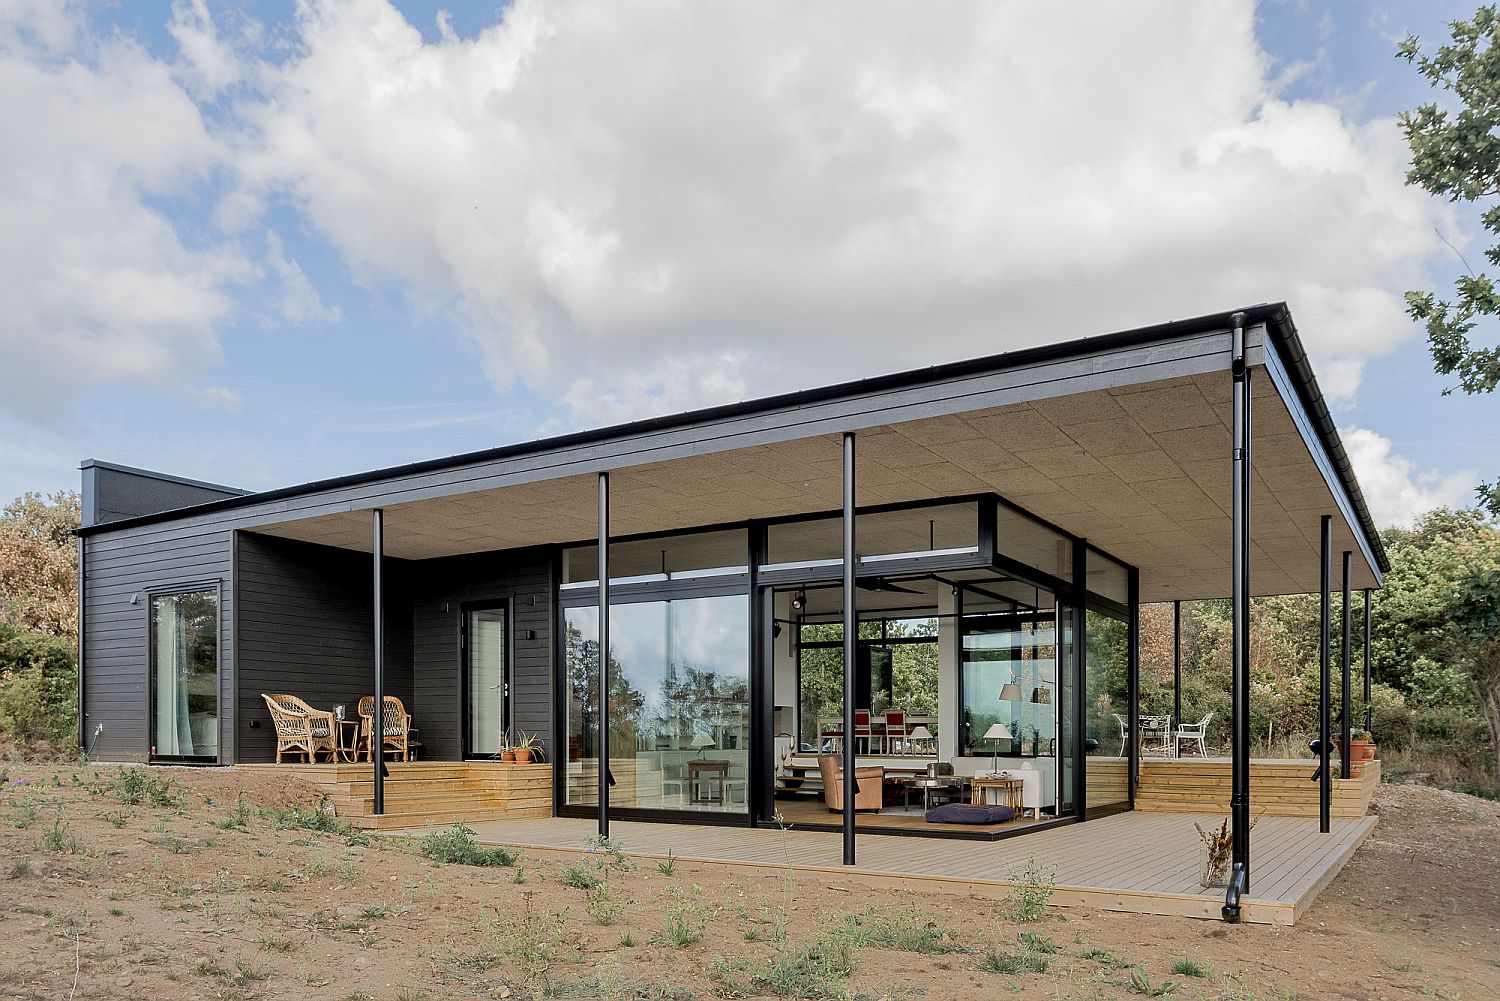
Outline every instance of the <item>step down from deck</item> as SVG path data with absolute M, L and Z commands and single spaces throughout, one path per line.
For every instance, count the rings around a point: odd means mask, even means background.
M 385 810 L 381 816 L 374 816 L 374 780 L 371 763 L 245 765 L 240 767 L 272 770 L 293 776 L 313 786 L 327 798 L 337 816 L 360 828 L 382 830 L 552 816 L 552 765 L 543 762 L 523 765 L 494 762 L 390 762 L 384 785 Z

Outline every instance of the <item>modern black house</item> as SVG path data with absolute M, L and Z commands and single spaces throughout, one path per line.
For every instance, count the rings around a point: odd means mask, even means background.
M 276 734 L 262 694 L 288 692 L 323 710 L 384 690 L 410 710 L 425 762 L 491 760 L 507 734 L 534 734 L 551 769 L 554 812 L 564 815 L 768 825 L 797 781 L 834 753 L 845 767 L 951 765 L 954 775 L 1023 774 L 1024 813 L 1039 824 L 1075 823 L 1132 807 L 1144 737 L 1138 717 L 1136 609 L 1141 602 L 1234 597 L 1236 718 L 1209 723 L 1234 746 L 1234 812 L 1242 846 L 1248 833 L 1248 597 L 1328 589 L 1333 553 L 1345 553 L 1343 588 L 1378 588 L 1386 557 L 1286 306 L 1273 304 L 256 493 L 91 460 L 83 464 L 80 741 L 98 760 L 238 764 L 272 761 Z M 823 824 L 843 825 L 852 853 L 855 783 L 844 783 L 843 817 L 816 803 Z

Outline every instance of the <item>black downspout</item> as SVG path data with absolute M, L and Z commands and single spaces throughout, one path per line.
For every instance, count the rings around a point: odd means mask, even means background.
M 772 657 L 769 653 L 774 637 L 768 635 L 775 613 L 767 614 L 768 595 L 762 595 L 758 577 L 758 568 L 764 561 L 765 526 L 754 522 L 748 526 L 750 653 L 751 736 L 749 818 L 750 827 L 771 818 L 774 799 L 774 772 L 770 766 L 775 746 L 775 685 Z
M 1341 665 L 1342 671 L 1341 692 L 1340 742 L 1341 778 L 1350 779 L 1349 751 L 1351 732 L 1352 677 L 1351 673 L 1352 597 L 1351 591 L 1352 551 L 1343 551 L 1342 556 L 1343 603 L 1341 626 Z
M 843 605 L 842 609 L 844 660 L 843 687 L 844 778 L 843 783 L 843 865 L 854 865 L 856 861 L 855 811 L 856 795 L 856 745 L 854 719 L 855 679 L 857 652 L 856 571 L 855 434 L 847 431 L 843 436 L 843 500 L 842 523 L 843 565 Z
M 384 814 L 384 774 L 385 770 L 383 713 L 385 636 L 384 631 L 383 572 L 383 509 L 375 508 L 372 512 L 372 612 L 374 636 L 373 662 L 374 670 L 373 699 L 371 732 L 367 736 L 367 745 L 373 764 L 373 812 L 377 817 Z
M 77 741 L 80 752 L 87 756 L 85 685 L 86 653 L 85 623 L 86 607 L 85 597 L 87 584 L 85 571 L 86 551 L 86 538 L 79 535 L 77 543 L 78 566 L 77 575 L 77 636 L 76 640 L 77 660 Z
M 1132 567 L 1128 573 L 1127 665 L 1128 709 L 1130 732 L 1134 735 L 1139 734 L 1140 706 L 1139 661 L 1139 570 Z M 1138 789 L 1141 757 L 1139 739 L 1131 739 L 1130 746 L 1127 798 L 1130 808 L 1134 809 Z
M 1176 728 L 1182 726 L 1181 676 L 1181 600 L 1173 601 L 1173 663 L 1174 673 L 1173 734 L 1173 758 L 1178 757 L 1179 745 L 1175 738 Z
M 1073 544 L 1073 588 L 1070 597 L 1070 613 L 1073 618 L 1073 633 L 1074 639 L 1072 655 L 1074 661 L 1076 738 L 1075 743 L 1075 810 L 1080 821 L 1087 820 L 1088 745 L 1087 710 L 1087 660 L 1086 656 L 1087 628 L 1086 612 L 1084 607 L 1086 587 L 1086 547 L 1083 540 L 1077 538 Z
M 1320 678 L 1319 701 L 1319 803 L 1320 833 L 1330 832 L 1331 779 L 1330 762 L 1331 738 L 1330 703 L 1331 673 L 1331 632 L 1332 518 L 1328 514 L 1321 517 L 1320 604 L 1320 628 L 1319 651 Z
M 1364 711 L 1364 730 L 1368 731 L 1372 730 L 1371 686 L 1372 590 L 1366 587 L 1363 591 L 1364 602 L 1363 683 Z
M 1249 664 L 1252 518 L 1251 503 L 1252 465 L 1252 432 L 1251 375 L 1246 355 L 1245 314 L 1237 313 L 1232 316 L 1231 362 L 1232 384 L 1232 538 L 1231 542 L 1232 584 L 1232 711 L 1231 822 L 1233 835 L 1232 884 L 1223 910 L 1226 920 L 1239 921 L 1238 895 L 1250 888 L 1250 797 Z
M 609 750 L 608 746 L 610 637 L 609 626 L 609 479 L 607 471 L 598 474 L 598 518 L 597 541 L 598 565 L 598 608 L 599 684 L 597 733 L 598 751 L 598 837 L 607 838 L 609 834 Z

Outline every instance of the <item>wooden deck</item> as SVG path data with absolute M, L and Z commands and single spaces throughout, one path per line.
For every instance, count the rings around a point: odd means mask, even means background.
M 611 836 L 630 854 L 646 858 L 673 856 L 685 861 L 783 870 L 787 865 L 849 879 L 884 884 L 896 882 L 917 892 L 946 892 L 1006 896 L 1030 857 L 1055 874 L 1054 904 L 1130 912 L 1219 919 L 1224 891 L 1199 892 L 1199 841 L 1192 823 L 1219 824 L 1220 816 L 1131 811 L 1086 823 L 1062 826 L 992 843 L 870 834 L 859 838 L 857 867 L 841 866 L 841 836 L 834 832 L 612 821 Z M 1252 888 L 1242 902 L 1243 921 L 1292 925 L 1338 872 L 1377 823 L 1373 817 L 1334 820 L 1330 834 L 1319 834 L 1316 819 L 1267 816 L 1258 821 L 1252 840 Z M 479 840 L 545 853 L 578 853 L 597 826 L 590 819 L 550 818 L 472 823 Z M 392 833 L 418 835 L 430 832 L 430 826 Z

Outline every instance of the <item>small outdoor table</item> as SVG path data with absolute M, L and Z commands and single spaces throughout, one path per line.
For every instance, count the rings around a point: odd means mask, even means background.
M 979 804 L 987 802 L 985 791 L 991 789 L 997 790 L 997 804 L 1012 808 L 1018 817 L 1023 811 L 1023 780 L 1019 778 L 976 777 L 971 780 L 971 804 Z

